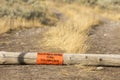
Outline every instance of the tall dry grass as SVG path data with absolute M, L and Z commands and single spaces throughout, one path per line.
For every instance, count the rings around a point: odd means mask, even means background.
M 0 0 L 0 34 L 3 33 L 13 30 L 18 30 L 24 28 L 36 27 L 40 27 L 46 25 L 50 25 L 48 26 L 56 24 L 57 20 L 56 15 L 50 10 L 49 6 L 52 5 L 49 1 L 41 0 Z
M 39 20 L 35 19 L 36 20 L 29 20 L 22 18 L 14 18 L 12 19 L 9 17 L 5 18 L 1 18 L 0 21 L 0 34 L 11 31 L 12 30 L 19 30 L 25 28 L 38 27 L 42 26 L 42 25 Z
M 45 37 L 43 41 L 44 45 L 46 45 L 46 47 L 50 49 L 51 48 L 58 48 L 68 53 L 85 53 L 89 48 L 90 47 L 89 36 L 88 36 L 90 29 L 96 25 L 99 25 L 100 23 L 99 19 L 95 16 L 93 15 L 95 14 L 90 13 L 91 11 L 90 9 L 84 10 L 87 8 L 80 6 L 79 7 L 75 5 L 67 5 L 65 6 L 63 7 L 65 8 L 60 8 L 60 9 L 65 15 L 69 17 L 69 20 L 63 23 L 59 23 L 57 26 L 53 26 L 49 31 L 45 33 Z
M 120 23 L 120 12 L 118 12 L 106 11 L 107 12 L 99 13 L 104 17 L 114 21 L 119 21 Z
M 120 21 L 120 10 L 111 10 L 107 9 L 109 10 L 105 9 L 101 9 L 101 8 L 97 6 L 94 8 L 93 9 L 95 13 L 96 14 L 110 20 L 115 21 Z

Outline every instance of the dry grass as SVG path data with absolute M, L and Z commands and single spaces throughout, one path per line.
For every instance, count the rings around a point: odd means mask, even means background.
M 7 24 L 8 19 L 2 18 L 4 19 L 0 19 L 0 34 L 3 33 L 7 32 L 10 28 L 9 26 L 8 28 L 9 24 L 8 22 Z
M 120 12 L 118 13 L 119 12 L 115 12 L 107 11 L 109 12 L 106 11 L 105 13 L 101 13 L 102 16 L 115 21 L 120 21 Z
M 3 33 L 7 32 L 11 30 L 18 30 L 24 28 L 36 27 L 40 27 L 46 25 L 50 25 L 48 26 L 56 24 L 57 20 L 56 16 L 53 13 L 49 8 L 50 5 L 52 5 L 48 0 L 48 2 L 44 0 L 43 1 L 41 0 L 19 0 L 21 1 L 15 0 L 0 0 L 0 34 Z
M 44 41 L 45 45 L 49 48 L 59 48 L 64 51 L 68 53 L 85 53 L 89 48 L 90 47 L 89 43 L 88 39 L 89 40 L 88 34 L 90 29 L 94 26 L 100 24 L 100 22 L 98 18 L 91 13 L 89 12 L 92 11 L 88 9 L 86 10 L 85 11 L 85 7 L 79 6 L 80 7 L 73 5 L 68 5 L 64 6 L 64 8 L 60 8 L 62 12 L 66 14 L 69 18 L 69 20 L 68 21 L 64 23 L 60 23 L 56 26 L 52 27 L 45 35 Z
M 25 28 L 38 27 L 40 27 L 42 25 L 39 20 L 35 19 L 36 20 L 27 20 L 23 18 L 19 18 L 13 19 L 6 17 L 8 18 L 1 18 L 0 21 L 0 34 L 3 33 L 13 30 L 19 30 Z
M 33 2 L 25 2 L 16 0 L 12 0 L 14 1 L 14 6 L 13 4 L 12 8 L 6 8 L 11 6 L 12 2 L 8 2 L 10 3 L 7 5 L 6 4 L 4 1 L 5 0 L 0 0 L 3 1 L 1 5 L 1 13 L 2 17 L 0 19 L 0 34 L 11 30 L 18 30 L 23 28 L 38 27 L 43 26 L 41 25 L 46 24 L 50 25 L 56 23 L 57 21 L 56 16 L 49 10 L 57 10 L 61 12 L 62 14 L 68 18 L 68 20 L 63 23 L 63 22 L 58 23 L 56 26 L 52 26 L 49 31 L 44 34 L 45 38 L 43 40 L 43 47 L 44 45 L 49 49 L 54 48 L 59 48 L 64 51 L 68 53 L 84 53 L 89 49 L 90 45 L 89 36 L 88 37 L 89 32 L 93 26 L 101 24 L 100 23 L 100 21 L 98 17 L 96 17 L 100 15 L 104 17 L 116 20 L 120 20 L 120 15 L 117 13 L 112 12 L 108 11 L 104 11 L 98 8 L 89 8 L 79 4 L 79 5 L 75 3 L 71 4 L 60 3 L 56 2 L 48 1 L 47 0 L 42 2 L 39 0 L 33 0 Z M 11 18 L 7 17 L 12 15 L 12 13 L 15 13 L 15 15 L 13 15 L 17 17 Z M 20 10 L 20 16 L 19 13 L 18 13 Z M 6 14 L 5 16 L 2 15 Z M 10 11 L 12 10 L 13 12 Z M 8 13 L 9 13 L 11 14 L 7 14 Z M 4 17 L 7 16 L 6 18 Z M 20 6 L 22 7 L 19 7 Z
M 113 10 L 101 9 L 101 8 L 97 6 L 98 7 L 96 7 L 93 9 L 96 14 L 108 19 L 115 21 L 120 21 L 120 11 L 118 10 Z

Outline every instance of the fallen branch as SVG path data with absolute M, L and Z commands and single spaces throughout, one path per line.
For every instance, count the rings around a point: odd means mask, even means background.
M 0 64 L 50 64 L 54 65 L 55 63 L 55 65 L 70 64 L 74 64 L 89 65 L 98 66 L 96 65 L 111 66 L 120 66 L 120 55 L 118 54 L 59 54 L 43 53 L 29 53 L 13 52 L 5 52 L 1 51 L 0 54 Z

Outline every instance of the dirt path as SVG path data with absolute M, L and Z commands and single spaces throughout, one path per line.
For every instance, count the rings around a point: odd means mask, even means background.
M 0 80 L 119 80 L 120 78 L 120 67 L 104 67 L 102 70 L 98 70 L 97 67 L 83 67 L 79 65 L 65 65 L 61 66 L 47 65 L 0 65 Z M 15 31 L 11 33 L 8 33 L 0 35 L 0 51 L 14 51 L 39 52 L 44 51 L 43 47 L 38 45 L 38 40 L 39 40 L 43 37 L 42 34 L 48 29 L 46 28 L 33 28 L 31 29 L 27 29 L 19 31 Z M 91 33 L 90 37 L 92 41 L 93 47 L 87 52 L 92 53 L 104 53 L 109 54 L 111 53 L 116 54 L 120 54 L 120 23 L 111 21 L 103 21 L 106 23 L 102 25 L 94 28 Z
M 95 53 L 106 54 L 120 54 L 120 22 L 115 22 L 104 19 L 104 24 L 96 27 L 93 29 L 92 28 L 91 34 L 93 35 L 90 35 L 92 46 L 90 50 L 87 52 L 91 53 Z

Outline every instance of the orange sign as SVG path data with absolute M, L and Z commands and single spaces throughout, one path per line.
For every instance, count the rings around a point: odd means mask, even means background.
M 62 54 L 58 54 L 46 53 L 38 53 L 37 56 L 37 64 L 47 64 L 58 65 L 63 64 L 63 55 Z

